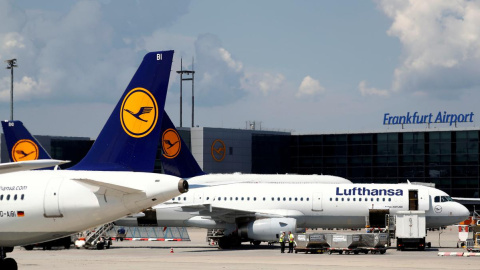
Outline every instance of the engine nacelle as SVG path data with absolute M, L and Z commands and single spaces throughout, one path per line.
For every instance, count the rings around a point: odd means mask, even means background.
M 252 240 L 269 241 L 278 241 L 280 233 L 284 232 L 288 233 L 289 231 L 296 232 L 296 219 L 292 218 L 268 218 L 264 219 L 256 220 L 249 223 L 245 226 L 239 227 L 238 231 L 240 236 L 243 238 L 247 238 Z

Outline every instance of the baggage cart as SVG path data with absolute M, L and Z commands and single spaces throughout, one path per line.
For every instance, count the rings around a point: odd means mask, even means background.
M 329 246 L 327 240 L 327 234 L 322 233 L 308 234 L 303 233 L 301 234 L 295 234 L 295 241 L 296 245 L 294 249 L 295 249 L 295 253 L 302 252 L 314 254 L 321 254 L 325 252 Z

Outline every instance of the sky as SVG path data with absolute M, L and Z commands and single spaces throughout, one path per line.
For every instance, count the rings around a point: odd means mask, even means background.
M 228 1 L 216 0 L 186 1 L 105 0 L 91 1 L 56 0 L 48 1 L 24 0 L 0 0 L 0 62 L 17 57 L 19 66 L 14 71 L 14 118 L 22 121 L 31 132 L 38 135 L 81 136 L 96 138 L 144 56 L 148 51 L 175 50 L 172 70 L 180 70 L 180 63 L 183 58 L 183 69 L 195 69 L 195 125 L 204 127 L 245 128 L 247 122 L 255 121 L 259 129 L 289 131 L 299 134 L 311 134 L 397 130 L 402 127 L 383 125 L 384 114 L 404 115 L 408 112 L 423 114 L 442 112 L 457 114 L 474 113 L 473 123 L 459 123 L 457 128 L 478 126 L 480 93 L 480 1 L 414 1 L 400 0 L 370 1 L 262 0 Z M 179 126 L 179 76 L 172 72 L 165 108 L 175 124 Z M 10 119 L 10 70 L 0 68 L 0 119 Z M 183 126 L 191 126 L 191 84 L 184 82 Z M 427 129 L 426 125 L 408 125 L 407 129 Z M 447 125 L 436 124 L 429 128 L 454 128 Z

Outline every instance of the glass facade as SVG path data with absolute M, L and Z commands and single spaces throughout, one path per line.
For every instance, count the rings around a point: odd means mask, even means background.
M 400 183 L 405 181 L 435 183 L 436 187 L 455 197 L 479 197 L 479 131 L 475 130 L 462 131 L 409 132 L 393 133 L 376 133 L 325 135 L 291 135 L 290 150 L 291 173 L 306 174 L 317 174 L 334 175 L 346 178 L 356 183 Z

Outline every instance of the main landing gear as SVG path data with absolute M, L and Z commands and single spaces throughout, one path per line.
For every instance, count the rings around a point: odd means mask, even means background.
M 0 269 L 11 270 L 17 270 L 18 268 L 16 261 L 12 258 L 7 258 L 5 254 L 13 251 L 13 247 L 0 247 Z
M 222 249 L 229 249 L 236 248 L 240 247 L 241 243 L 241 239 L 237 236 L 228 235 L 230 236 L 225 236 L 221 237 L 218 241 L 219 248 Z

